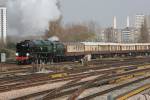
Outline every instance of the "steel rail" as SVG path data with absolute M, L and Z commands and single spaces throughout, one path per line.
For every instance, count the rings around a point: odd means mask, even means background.
M 68 100 L 76 100 L 74 99 L 78 98 L 78 97 L 84 90 L 85 92 L 85 88 L 86 90 L 89 86 L 90 88 L 90 84 L 91 85 L 98 80 L 102 79 L 101 80 L 103 79 L 100 77 L 99 77 L 95 79 L 91 81 L 90 81 L 86 84 L 82 86 L 82 87 L 77 90 L 79 91 L 77 91 L 70 96 Z M 150 71 L 150 68 L 148 68 L 144 69 L 140 70 L 142 69 L 138 70 L 136 70 L 122 73 L 118 74 L 110 75 L 112 76 L 106 76 L 102 78 L 104 79 L 113 78 L 119 76 L 130 74 L 131 74 L 144 71 L 145 72 L 146 71 Z
M 141 78 L 127 83 L 122 84 L 118 86 L 113 87 L 103 91 L 93 94 L 83 98 L 79 99 L 80 100 L 89 100 L 98 96 L 108 93 L 121 88 L 125 87 L 138 82 L 145 80 L 150 78 L 150 76 L 146 76 L 148 77 Z M 75 99 L 70 99 L 73 100 Z

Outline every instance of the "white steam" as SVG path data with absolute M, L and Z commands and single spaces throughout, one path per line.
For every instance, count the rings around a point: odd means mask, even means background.
M 59 41 L 59 38 L 57 36 L 53 36 L 48 39 L 50 41 Z
M 14 34 L 20 35 L 33 34 L 42 33 L 49 29 L 49 23 L 51 20 L 55 20 L 59 18 L 60 14 L 60 12 L 56 4 L 59 1 L 55 0 L 9 0 L 7 4 L 8 12 L 8 33 L 13 35 Z

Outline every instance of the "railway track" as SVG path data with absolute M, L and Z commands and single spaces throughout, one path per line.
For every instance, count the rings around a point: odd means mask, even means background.
M 93 94 L 83 98 L 78 99 L 80 100 L 90 100 L 91 99 L 99 96 L 110 92 L 121 88 L 126 87 L 130 85 L 138 82 L 143 81 L 147 79 L 150 79 L 150 76 L 148 76 L 146 77 L 140 78 L 127 83 L 122 84 L 117 86 L 115 86 L 106 90 L 104 90 L 100 92 Z M 73 98 L 72 100 L 74 100 Z
M 74 73 L 85 72 L 86 71 L 93 70 L 102 69 L 114 67 L 124 66 L 128 65 L 128 66 L 132 65 L 130 66 L 134 65 L 143 64 L 149 64 L 150 62 L 150 57 L 149 59 L 145 59 L 144 57 L 144 59 L 140 58 L 141 59 L 132 59 L 132 61 L 131 63 L 131 59 L 125 60 L 118 62 L 111 63 L 113 62 L 109 63 L 109 62 L 106 64 L 101 64 L 101 62 L 94 61 L 94 62 L 89 63 L 89 66 L 88 67 L 76 68 L 70 70 L 66 70 L 67 72 Z
M 111 59 L 91 59 L 93 60 L 88 62 L 90 63 L 87 63 L 92 65 L 95 64 L 110 64 L 115 63 L 119 61 L 120 62 L 128 62 L 132 60 L 133 61 L 139 60 L 139 61 L 144 59 L 148 60 L 149 59 L 150 61 L 150 57 L 127 57 L 129 58 L 125 58 Z M 77 64 L 80 62 L 60 62 L 58 63 L 54 63 L 51 65 L 63 65 L 67 64 L 68 65 L 73 64 Z
M 82 73 L 74 74 L 70 74 L 70 75 L 63 78 L 54 78 L 54 79 L 49 76 L 53 75 L 54 74 L 49 75 L 51 74 L 44 74 L 46 75 L 40 74 L 42 75 L 37 76 L 33 74 L 33 76 L 29 76 L 28 74 L 28 77 L 20 77 L 13 79 L 15 80 L 11 80 L 5 81 L 7 80 L 2 81 L 1 79 L 0 86 L 0 92 L 2 92 L 10 90 L 19 88 L 23 88 L 28 87 L 34 85 L 40 85 L 45 84 L 49 82 L 56 82 L 60 81 L 69 80 L 76 78 L 82 78 L 91 76 L 96 75 L 103 74 L 107 73 L 107 74 L 116 72 L 116 71 L 120 70 L 124 70 L 130 67 L 117 67 L 119 68 L 104 69 L 91 72 Z M 57 73 L 56 74 L 57 76 Z M 26 84 L 28 85 L 25 85 Z
M 145 85 L 137 88 L 133 90 L 120 95 L 115 98 L 115 100 L 125 100 L 131 97 L 140 93 L 145 90 L 150 89 L 150 82 L 149 84 L 145 84 Z
M 125 63 L 120 62 L 122 63 L 118 62 L 120 63 L 116 63 L 104 65 L 100 66 L 102 65 L 98 65 L 95 67 L 91 66 L 93 67 L 87 67 L 71 70 L 73 69 L 62 72 L 56 72 L 50 74 L 52 74 L 59 73 L 66 73 L 71 74 L 75 73 L 73 74 L 78 73 L 83 73 L 84 72 L 94 70 L 92 71 L 96 70 L 109 68 L 114 67 L 118 67 L 126 65 L 124 66 L 130 66 L 137 65 L 137 62 L 132 61 L 134 62 L 130 63 L 126 62 L 128 63 L 125 62 Z M 16 81 L 17 79 L 17 82 L 20 78 L 22 80 L 23 78 L 23 80 L 27 78 L 28 79 L 30 79 L 30 76 L 36 76 L 40 76 L 40 74 L 30 74 L 28 75 L 21 75 L 12 77 L 8 77 L 0 78 L 1 81 L 5 80 L 3 81 L 13 82 L 13 80 Z M 143 64 L 147 61 L 138 61 L 139 64 Z M 49 76 L 50 73 L 46 74 L 43 74 L 44 78 L 46 75 L 46 78 L 48 74 Z M 8 73 L 10 72 L 6 72 L 6 74 Z M 14 73 L 13 71 L 12 74 Z M 2 72 L 1 74 L 3 74 Z M 33 77 L 35 78 L 37 77 Z
M 51 77 L 47 77 L 54 74 L 58 74 L 56 73 L 52 73 L 50 74 L 44 74 L 38 75 L 40 74 L 33 74 L 29 75 L 25 76 L 27 75 L 15 77 L 14 80 L 12 77 L 4 78 L 0 79 L 1 80 L 0 85 L 1 83 L 1 88 L 4 89 L 5 91 L 9 89 L 8 87 L 15 87 L 15 85 L 18 85 L 18 88 L 20 84 L 22 87 L 22 84 L 29 83 L 30 83 L 31 80 L 33 84 L 33 82 L 38 82 L 37 86 L 38 84 L 43 84 L 50 80 L 54 80 L 49 78 Z M 91 75 L 89 74 L 93 75 L 101 73 L 109 73 L 110 71 L 108 68 L 106 71 L 106 69 L 99 67 L 93 67 L 92 70 L 96 70 L 95 71 L 87 73 L 88 72 L 84 73 L 80 73 L 82 72 L 80 69 L 80 72 L 77 72 L 79 73 L 78 76 L 83 75 Z M 118 68 L 114 68 L 114 70 L 110 69 L 115 72 L 115 71 L 125 69 L 132 69 L 132 67 L 134 68 L 133 69 L 137 68 L 135 66 L 129 66 L 131 67 L 123 67 L 119 68 L 118 66 Z M 70 78 L 75 76 L 76 74 L 78 73 L 74 73 L 75 75 L 68 76 L 70 77 Z M 62 79 L 57 79 L 57 81 L 59 81 Z M 2 88 L 3 87 L 7 87 L 7 89 Z M 7 84 L 7 86 L 2 86 L 6 84 Z M 63 73 L 67 73 L 65 72 L 60 72 Z M 89 70 L 91 69 L 89 68 L 88 68 Z M 86 71 L 85 68 L 84 71 Z M 11 84 L 11 85 L 8 84 L 12 83 Z M 103 69 L 105 70 L 100 70 Z M 33 85 L 28 85 L 31 86 Z M 14 88 L 9 88 L 12 89 Z M 54 82 L 56 82 L 55 80 Z M 13 86 L 12 84 L 13 82 Z M 34 85 L 36 85 L 35 83 Z
M 118 60 L 119 59 L 115 60 L 117 59 L 113 60 L 95 60 L 88 63 L 89 69 L 91 69 L 91 67 L 96 66 L 100 67 L 101 65 L 101 69 L 103 67 L 115 66 L 124 65 L 121 63 L 127 64 L 140 63 L 138 64 L 145 62 L 150 62 L 150 58 L 149 57 L 145 57 L 143 58 L 129 58 Z M 32 65 L 17 65 L 11 62 L 12 63 L 8 62 L 10 63 L 0 63 L 0 67 L 1 73 L 0 71 L 0 76 L 5 77 L 3 76 L 15 75 L 19 73 L 22 73 L 31 72 L 32 68 Z M 64 70 L 69 72 L 70 71 L 72 73 L 74 71 L 83 70 L 83 71 L 88 70 L 88 69 L 87 65 L 86 68 L 79 68 L 83 66 L 77 67 L 79 63 L 75 62 L 61 62 L 63 63 L 58 63 L 52 64 L 52 66 L 56 66 L 58 65 L 63 66 L 67 65 L 71 66 L 71 70 L 67 69 L 69 70 L 66 69 Z M 43 67 L 45 67 L 50 65 L 46 65 Z M 132 61 L 132 62 L 129 61 L 133 60 Z
M 43 74 L 35 74 L 23 75 L 19 76 L 11 77 L 0 78 L 0 92 L 4 92 L 12 90 L 21 89 L 30 87 L 37 86 L 49 83 L 53 83 L 61 81 L 65 81 L 69 80 L 72 81 L 62 87 L 58 89 L 49 90 L 33 94 L 23 97 L 21 98 L 25 98 L 39 95 L 40 94 L 45 94 L 50 93 L 48 94 L 52 95 L 52 93 L 56 93 L 54 96 L 54 97 L 58 95 L 57 92 L 58 90 L 62 90 L 68 88 L 69 88 L 72 86 L 76 86 L 77 83 L 79 87 L 80 86 L 83 84 L 87 83 L 89 81 L 82 82 L 78 82 L 82 79 L 87 77 L 99 75 L 106 74 L 108 74 L 104 76 L 111 75 L 119 72 L 120 71 L 126 71 L 131 70 L 129 71 L 139 68 L 136 66 L 140 66 L 145 65 L 145 62 L 149 63 L 149 59 L 145 59 L 147 58 L 141 60 L 141 58 L 137 60 L 136 59 L 132 61 L 134 62 L 129 62 L 129 60 L 125 60 L 121 62 L 116 62 L 118 63 L 111 61 L 113 62 L 103 65 L 99 65 L 99 61 L 98 63 L 96 62 L 94 66 L 86 67 L 77 69 L 69 70 L 62 72 Z M 55 74 L 59 74 L 61 73 L 67 73 L 67 76 L 56 78 L 51 78 L 48 76 Z M 71 93 L 75 92 L 75 90 L 71 90 L 74 91 Z M 19 98 L 18 100 L 23 100 Z M 61 93 L 64 94 L 66 93 Z
M 76 97 L 78 93 L 79 94 L 85 90 L 83 89 L 92 88 L 90 87 L 100 86 L 100 84 L 94 84 L 96 81 L 100 80 L 102 82 L 101 85 L 103 85 L 109 81 L 112 80 L 112 77 L 119 76 L 122 74 L 118 75 L 120 74 L 116 75 L 113 75 L 109 76 L 108 74 L 108 76 L 106 75 L 98 77 L 95 79 L 88 82 L 87 81 L 85 85 L 80 88 L 82 89 L 78 88 L 67 91 L 64 93 L 60 93 L 55 96 L 50 95 L 52 96 L 48 96 L 50 97 L 45 99 L 45 100 L 51 98 L 49 99 L 54 99 L 51 97 L 57 97 L 65 95 L 72 94 L 74 91 L 75 93 L 73 95 L 75 94 Z M 72 99 L 72 95 L 71 98 L 68 100 L 75 100 L 74 95 Z M 104 82 L 104 79 L 108 79 L 108 77 L 111 79 L 109 80 L 105 80 Z M 134 72 L 129 72 L 132 73 Z
M 42 100 L 45 99 L 43 100 L 53 99 L 57 97 L 59 97 L 71 94 L 75 92 L 75 91 L 79 91 L 75 93 L 76 95 L 76 93 L 80 93 L 80 89 L 79 87 L 83 85 L 84 84 L 86 84 L 82 87 L 85 89 L 90 88 L 101 85 L 108 84 L 108 82 L 112 81 L 115 77 L 116 79 L 119 78 L 121 76 L 133 73 L 135 73 L 143 71 L 149 71 L 150 68 L 146 69 L 143 69 L 132 71 L 127 72 L 118 74 L 104 74 L 100 76 L 99 76 L 93 80 L 81 82 L 73 82 L 72 84 L 68 84 L 63 86 L 59 88 L 54 89 L 45 91 L 38 93 L 27 95 L 23 97 L 15 98 L 15 100 L 21 100 L 26 98 L 30 98 L 36 96 L 40 94 L 41 96 L 41 94 L 45 95 L 45 94 L 47 95 L 43 98 L 42 99 Z M 59 92 L 57 91 L 58 89 L 59 91 Z M 71 98 L 70 100 L 72 100 Z M 105 80 L 106 79 L 108 80 Z M 70 89 L 71 88 L 73 89 Z
M 11 75 L 11 76 L 19 73 L 25 73 L 30 71 L 32 67 L 31 65 L 22 65 L 20 66 L 15 64 L 7 63 L 0 63 L 0 77 L 3 77 Z
M 70 96 L 69 100 L 74 100 L 78 97 L 79 97 L 80 94 L 84 91 L 86 90 L 84 89 L 86 89 L 93 85 L 93 82 L 94 84 L 97 80 L 101 80 L 100 84 L 97 86 L 103 85 L 103 84 L 108 82 L 109 81 L 114 80 L 114 78 L 119 77 L 125 75 L 130 75 L 137 72 L 141 72 L 145 70 L 146 72 L 145 68 L 144 70 L 140 70 L 127 72 L 118 74 L 111 75 L 109 76 L 110 75 L 106 76 L 102 77 L 103 78 L 99 77 L 87 83 L 80 88 L 74 93 Z M 83 100 L 86 100 L 91 97 L 87 97 L 87 98 Z M 146 69 L 149 70 L 149 69 L 150 68 Z M 102 81 L 103 80 L 105 81 Z

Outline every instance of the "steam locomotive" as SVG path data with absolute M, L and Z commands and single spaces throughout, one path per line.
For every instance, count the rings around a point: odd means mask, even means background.
M 34 41 L 28 40 L 24 40 L 26 41 L 23 41 L 19 43 L 17 43 L 16 48 L 16 60 L 18 64 L 31 64 L 33 62 L 38 61 L 38 63 L 42 62 L 46 63 L 56 59 L 56 58 L 61 59 L 64 55 L 65 49 L 63 44 L 59 42 L 53 42 L 46 40 L 32 40 Z
M 150 43 L 134 43 L 130 44 L 118 43 L 110 43 L 92 42 L 74 42 L 64 43 L 56 41 L 42 40 L 24 40 L 26 41 L 21 41 L 21 42 L 16 44 L 16 60 L 18 64 L 31 64 L 32 62 L 43 63 L 55 62 L 66 61 L 72 61 L 79 60 L 85 57 L 85 56 L 89 56 L 92 58 L 102 57 L 117 56 L 129 56 L 146 55 L 150 55 Z

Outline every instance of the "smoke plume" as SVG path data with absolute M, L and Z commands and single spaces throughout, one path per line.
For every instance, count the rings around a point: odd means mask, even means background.
M 8 12 L 8 33 L 12 35 L 16 34 L 17 35 L 29 35 L 42 33 L 49 29 L 49 23 L 51 20 L 55 20 L 59 18 L 60 14 L 60 12 L 56 4 L 57 4 L 58 1 L 56 0 L 9 0 L 7 4 Z
M 53 36 L 47 39 L 50 41 L 59 41 L 59 38 L 57 36 Z

